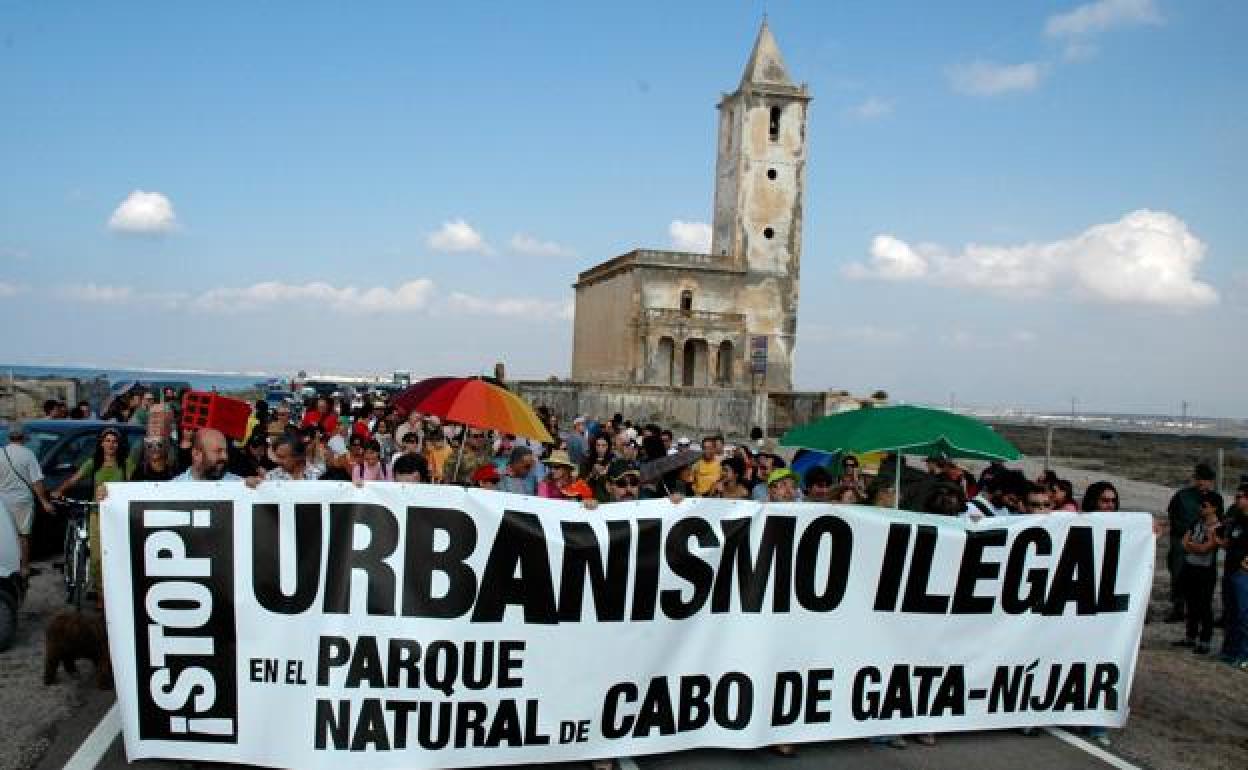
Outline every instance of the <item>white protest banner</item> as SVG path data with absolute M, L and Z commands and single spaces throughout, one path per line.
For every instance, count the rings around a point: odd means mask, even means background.
M 451 487 L 387 483 L 267 482 L 252 490 L 239 483 L 112 484 L 103 510 L 104 566 L 110 642 L 128 755 L 309 768 L 433 768 L 612 757 L 710 746 L 737 747 L 891 734 L 1052 725 L 1123 725 L 1152 576 L 1154 541 L 1149 517 L 1138 514 L 1021 516 L 975 523 L 864 507 L 712 500 L 648 501 L 584 509 L 578 504 Z

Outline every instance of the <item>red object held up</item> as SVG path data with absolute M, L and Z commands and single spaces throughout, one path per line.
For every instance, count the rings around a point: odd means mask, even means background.
M 219 430 L 228 437 L 237 440 L 245 439 L 247 423 L 252 411 L 251 405 L 243 401 L 208 392 L 188 391 L 183 398 L 181 424 L 182 431 L 191 431 L 201 428 L 213 428 Z

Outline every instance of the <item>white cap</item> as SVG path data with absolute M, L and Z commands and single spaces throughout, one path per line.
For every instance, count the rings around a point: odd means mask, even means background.
M 681 436 L 677 441 L 677 445 L 682 446 L 687 446 L 691 445 L 691 439 L 685 436 Z

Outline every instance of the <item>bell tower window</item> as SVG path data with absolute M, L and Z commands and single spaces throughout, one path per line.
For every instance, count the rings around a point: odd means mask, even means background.
M 689 315 L 692 311 L 692 304 L 693 294 L 691 290 L 686 289 L 681 292 L 680 299 L 680 310 L 682 314 Z
M 780 107 L 770 107 L 769 130 L 769 137 L 771 141 L 776 141 L 779 137 L 780 125 L 780 121 L 782 110 Z

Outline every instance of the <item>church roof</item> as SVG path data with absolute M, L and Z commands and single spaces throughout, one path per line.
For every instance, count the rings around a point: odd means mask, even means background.
M 743 274 L 746 270 L 730 257 L 699 253 L 644 249 L 636 249 L 606 261 L 578 274 L 577 282 L 573 286 L 578 288 L 583 285 L 589 285 L 620 273 L 643 267 L 649 269 Z
M 742 77 L 742 84 L 793 86 L 774 37 L 765 19 L 762 23 Z

